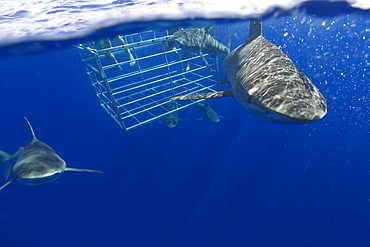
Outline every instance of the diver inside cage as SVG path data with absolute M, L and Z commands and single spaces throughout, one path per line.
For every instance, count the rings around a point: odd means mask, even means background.
M 97 44 L 98 49 L 105 49 L 112 48 L 112 44 L 110 39 L 108 38 L 105 38 L 95 41 L 96 46 Z M 114 55 L 111 51 L 107 50 L 104 53 L 106 58 L 114 64 L 116 64 L 115 68 L 120 71 L 122 71 L 122 69 Z M 124 51 L 128 54 L 130 62 L 130 66 L 132 66 L 136 64 L 135 60 L 130 50 L 130 49 L 123 47 Z M 126 43 L 123 37 L 119 35 L 118 35 L 114 37 L 114 39 L 118 45 L 126 45 Z

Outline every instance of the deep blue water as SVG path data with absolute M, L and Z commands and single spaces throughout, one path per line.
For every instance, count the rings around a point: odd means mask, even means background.
M 263 35 L 284 50 L 303 72 L 311 79 L 327 99 L 329 114 L 316 123 L 305 125 L 277 125 L 265 122 L 249 114 L 232 98 L 215 99 L 209 102 L 222 117 L 219 123 L 204 121 L 183 121 L 174 129 L 167 128 L 163 122 L 155 122 L 125 134 L 99 105 L 74 47 L 35 54 L 0 58 L 2 91 L 1 89 L 0 149 L 11 153 L 30 142 L 31 136 L 22 118 L 26 116 L 32 124 L 38 138 L 53 147 L 69 166 L 103 170 L 103 174 L 66 173 L 55 182 L 38 186 L 26 186 L 17 182 L 1 191 L 0 230 L 0 246 L 14 247 L 29 246 L 45 247 L 50 246 L 242 246 L 370 246 L 370 120 L 369 63 L 370 18 L 353 14 L 328 17 L 304 15 L 265 19 L 263 25 Z M 244 41 L 248 36 L 249 22 L 230 23 L 233 49 Z

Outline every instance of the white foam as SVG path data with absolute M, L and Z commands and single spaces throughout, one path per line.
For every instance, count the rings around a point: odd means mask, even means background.
M 125 2 L 108 0 L 81 0 L 77 1 L 55 0 L 19 0 L 17 1 L 2 1 L 2 6 L 0 9 L 0 46 L 32 40 L 59 40 L 83 37 L 88 35 L 98 29 L 113 26 L 119 24 L 126 24 L 136 22 L 148 22 L 156 20 L 181 20 L 199 18 L 213 19 L 224 18 L 224 19 L 235 18 L 245 19 L 257 17 L 266 13 L 277 7 L 283 9 L 293 9 L 308 1 L 300 0 L 250 0 L 246 1 L 236 0 L 205 0 L 201 1 L 181 0 L 158 0 L 154 1 L 142 0 L 129 2 Z M 349 4 L 355 8 L 370 9 L 370 0 L 348 0 Z M 328 0 L 328 2 L 342 1 L 340 0 Z

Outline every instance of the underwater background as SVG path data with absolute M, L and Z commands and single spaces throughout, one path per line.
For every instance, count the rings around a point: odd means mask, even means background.
M 126 133 L 109 117 L 99 104 L 75 48 L 71 46 L 60 49 L 46 49 L 42 52 L 0 58 L 0 100 L 0 150 L 12 153 L 31 142 L 31 135 L 23 119 L 24 115 L 30 121 L 39 140 L 48 144 L 67 162 L 67 166 L 102 170 L 104 174 L 95 174 L 67 172 L 54 182 L 37 186 L 25 186 L 17 181 L 0 192 L 0 247 L 46 246 L 257 246 L 370 246 L 370 66 L 370 19 L 368 14 L 344 13 L 326 14 L 298 13 L 275 17 L 265 17 L 263 21 L 263 36 L 281 48 L 304 73 L 310 78 L 327 100 L 328 114 L 322 119 L 309 125 L 278 125 L 265 122 L 248 113 L 232 98 L 213 99 L 208 102 L 221 117 L 221 121 L 215 124 L 206 120 L 180 122 L 176 128 L 168 129 L 164 121 L 154 122 Z M 249 35 L 249 20 L 230 22 L 218 19 L 216 26 L 218 37 L 222 40 L 226 25 L 231 29 L 231 50 L 243 43 Z M 198 119 L 201 115 L 193 109 L 186 118 Z

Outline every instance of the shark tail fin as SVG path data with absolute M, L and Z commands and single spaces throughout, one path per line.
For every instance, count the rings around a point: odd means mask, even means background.
M 69 171 L 82 172 L 86 172 L 99 173 L 103 173 L 102 171 L 87 169 L 70 168 L 66 168 L 65 171 Z
M 262 21 L 260 20 L 253 20 L 251 21 L 250 22 L 250 30 L 248 38 L 244 44 L 248 44 L 249 43 L 258 37 L 262 35 Z
M 13 179 L 9 181 L 2 186 L 0 187 L 0 191 L 1 190 L 9 185 L 15 181 L 17 180 L 15 179 Z
M 33 138 L 33 139 L 37 139 L 35 135 L 34 131 L 30 123 L 26 117 L 24 117 L 25 120 L 30 130 L 31 134 Z
M 23 150 L 23 147 L 19 147 L 18 151 L 13 155 L 7 153 L 3 151 L 0 151 L 0 162 L 4 167 L 4 182 L 6 182 L 7 181 L 9 177 L 14 164 L 16 159 L 18 159 L 18 158 Z
M 232 95 L 232 91 L 230 88 L 229 90 L 223 91 L 206 93 L 192 94 L 180 96 L 177 96 L 170 99 L 172 100 L 187 100 L 206 99 L 214 98 L 227 97 L 231 97 Z

